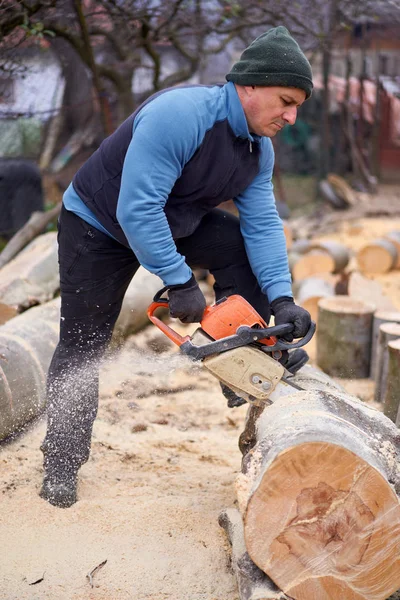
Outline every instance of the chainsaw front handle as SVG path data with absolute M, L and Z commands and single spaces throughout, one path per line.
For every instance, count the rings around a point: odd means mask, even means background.
M 223 353 L 232 349 L 252 344 L 268 337 L 277 337 L 282 336 L 293 331 L 294 325 L 289 323 L 265 328 L 256 329 L 246 326 L 242 326 L 238 328 L 236 334 L 214 341 L 202 346 L 197 346 L 193 344 L 190 338 L 181 345 L 180 350 L 194 360 L 201 360 L 210 355 Z M 278 339 L 274 345 L 270 346 L 264 346 L 264 351 L 270 353 L 302 347 L 310 341 L 315 332 L 316 326 L 313 320 L 306 335 L 302 338 L 293 343 Z
M 151 303 L 147 310 L 147 314 L 151 322 L 155 325 L 173 342 L 177 345 L 180 346 L 186 342 L 190 341 L 190 336 L 182 336 L 154 315 L 154 312 L 160 307 L 164 308 L 168 308 L 168 299 L 162 298 L 159 300 Z

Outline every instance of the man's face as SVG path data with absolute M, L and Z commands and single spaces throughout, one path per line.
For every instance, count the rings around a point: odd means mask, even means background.
M 272 137 L 287 124 L 293 125 L 297 117 L 297 109 L 305 101 L 306 97 L 305 91 L 297 88 L 285 87 L 241 86 L 241 90 L 238 90 L 240 99 L 245 113 L 250 132 L 261 136 Z

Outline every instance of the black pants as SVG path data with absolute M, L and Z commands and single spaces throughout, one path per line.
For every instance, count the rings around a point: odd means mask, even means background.
M 59 221 L 59 256 L 61 303 L 60 339 L 50 365 L 47 384 L 47 433 L 42 446 L 45 468 L 74 472 L 89 458 L 92 429 L 98 406 L 98 385 L 99 363 L 109 342 L 120 311 L 125 292 L 140 264 L 132 251 L 91 226 L 76 215 L 63 208 Z M 229 213 L 216 209 L 206 215 L 192 235 L 175 241 L 177 248 L 190 266 L 207 269 L 213 274 L 216 283 L 214 287 L 216 299 L 238 293 L 249 301 L 268 323 L 270 315 L 269 304 L 250 268 L 237 218 Z

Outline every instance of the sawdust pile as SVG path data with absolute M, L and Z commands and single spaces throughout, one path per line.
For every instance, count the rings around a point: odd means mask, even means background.
M 229 565 L 227 540 L 217 521 L 220 511 L 235 504 L 234 481 L 240 469 L 240 454 L 236 443 L 244 423 L 246 407 L 228 409 L 217 382 L 213 377 L 177 355 L 176 350 L 152 327 L 129 339 L 122 351 L 109 359 L 102 370 L 99 414 L 95 424 L 91 459 L 81 470 L 78 504 L 66 510 L 54 508 L 37 496 L 42 476 L 40 444 L 46 427 L 42 419 L 17 439 L 0 447 L 2 490 L 0 504 L 0 599 L 8 600 L 238 600 L 236 582 Z M 385 290 L 398 304 L 400 300 L 400 277 L 396 272 L 384 276 Z M 355 390 L 366 401 L 372 399 L 373 385 L 367 380 L 363 382 L 344 382 L 352 394 Z M 338 234 L 340 240 L 353 248 L 362 241 L 345 224 Z M 369 224 L 363 220 L 361 236 L 376 236 L 376 219 Z M 391 220 L 391 229 L 400 228 L 400 220 L 396 223 Z
M 227 541 L 217 522 L 219 512 L 234 502 L 233 481 L 240 467 L 240 455 L 237 444 L 246 408 L 228 409 L 216 380 L 181 357 L 157 335 L 151 327 L 128 341 L 122 352 L 108 361 L 102 370 L 100 408 L 94 431 L 91 460 L 81 469 L 78 503 L 66 510 L 54 508 L 37 496 L 41 481 L 41 453 L 38 449 L 46 428 L 43 421 L 36 424 L 20 438 L 2 447 L 0 456 L 2 484 L 0 511 L 1 559 L 0 564 L 0 597 L 4 600 L 123 600 L 127 599 L 232 600 L 237 598 L 236 585 L 227 561 Z M 87 575 L 104 561 L 108 561 L 92 575 L 92 582 Z

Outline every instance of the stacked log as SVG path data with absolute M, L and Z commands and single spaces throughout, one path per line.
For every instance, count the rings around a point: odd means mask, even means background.
M 370 370 L 370 353 L 372 330 L 372 322 L 375 306 L 367 303 L 352 299 L 348 296 L 337 296 L 321 299 L 318 304 L 319 310 L 317 337 L 317 363 L 321 369 L 329 375 L 345 378 L 368 378 Z
M 388 322 L 381 325 L 379 329 L 378 343 L 377 346 L 375 372 L 375 401 L 380 403 L 385 396 L 387 385 L 389 360 L 388 345 L 389 342 L 400 338 L 400 323 L 396 323 Z
M 291 598 L 295 600 L 385 600 L 400 587 L 400 472 L 398 465 L 400 458 L 399 436 L 395 425 L 381 413 L 337 389 L 337 385 L 323 374 L 320 381 L 308 372 L 303 372 L 300 379 L 295 375 L 294 382 L 304 386 L 308 380 L 309 389 L 281 397 L 273 404 L 264 408 L 251 406 L 241 439 L 243 456 L 242 471 L 237 480 L 237 494 L 244 536 L 240 542 L 240 525 L 236 514 L 225 511 L 220 520 L 234 524 L 236 537 L 233 558 L 239 583 L 246 591 L 241 600 Z
M 322 241 L 324 242 L 312 243 L 306 251 L 302 253 L 294 251 L 290 259 L 292 274 L 295 281 L 304 279 L 316 275 L 324 273 L 339 273 L 345 269 L 349 261 L 349 252 L 347 248 L 341 244 L 333 241 Z
M 304 308 L 310 313 L 312 319 L 317 323 L 318 317 L 318 302 L 323 298 L 330 297 L 335 295 L 334 286 L 333 282 L 326 278 L 324 279 L 320 277 L 311 277 L 301 281 L 297 289 L 296 298 L 297 303 Z
M 378 310 L 374 313 L 372 330 L 371 351 L 371 360 L 370 377 L 376 381 L 377 359 L 378 341 L 380 328 L 382 324 L 391 322 L 392 323 L 400 323 L 400 312 L 393 310 Z
M 399 426 L 400 424 L 400 416 L 399 412 L 400 398 L 400 340 L 396 339 L 388 342 L 388 369 L 386 389 L 384 399 L 384 414 Z
M 10 320 L 0 328 L 0 440 L 5 438 L 18 431 L 27 423 L 38 416 L 43 411 L 45 404 L 45 384 L 47 372 L 59 335 L 60 299 L 56 299 L 41 306 L 34 307 Z M 124 337 L 148 324 L 147 308 L 155 294 L 163 286 L 159 278 L 140 268 L 128 288 L 115 330 L 116 334 L 119 338 Z
M 368 243 L 359 250 L 357 254 L 357 261 L 360 271 L 364 274 L 383 274 L 388 272 L 397 265 L 398 257 L 397 249 L 393 242 L 384 238 L 380 238 Z
M 37 304 L 41 304 L 52 299 L 59 288 L 57 233 L 50 232 L 40 236 L 33 241 L 11 261 L 0 269 L 0 301 L 18 312 Z

